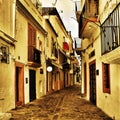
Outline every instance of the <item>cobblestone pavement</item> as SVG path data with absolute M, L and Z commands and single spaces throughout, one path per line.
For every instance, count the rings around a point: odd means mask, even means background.
M 29 104 L 24 105 L 10 111 L 8 112 L 12 114 L 12 118 L 11 116 L 10 120 L 113 120 L 106 115 L 99 109 L 94 105 L 80 97 L 80 86 L 78 85 L 74 85 L 74 86 L 61 90 L 50 95 L 45 96 L 40 99 L 34 101 L 29 103 Z

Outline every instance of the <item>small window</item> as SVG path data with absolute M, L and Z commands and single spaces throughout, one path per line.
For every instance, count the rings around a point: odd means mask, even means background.
M 46 47 L 49 47 L 49 40 L 47 36 L 46 41 Z
M 39 40 L 39 49 L 42 53 L 42 42 L 43 41 Z
M 108 64 L 103 63 L 102 66 L 102 72 L 103 86 L 103 92 L 106 93 L 110 93 L 110 65 Z
M 54 40 L 52 36 L 51 40 L 52 38 L 52 46 L 51 44 L 52 50 L 52 55 L 54 55 L 57 59 L 58 57 L 58 53 L 57 44 L 55 40 Z
M 0 57 L 1 55 L 0 59 L 0 62 L 3 63 L 9 63 L 9 47 L 5 45 L 1 44 L 0 47 L 0 54 L 1 52 Z

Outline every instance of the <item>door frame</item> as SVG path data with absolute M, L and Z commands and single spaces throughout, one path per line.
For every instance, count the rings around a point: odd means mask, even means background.
M 30 69 L 29 68 L 29 100 L 30 102 L 36 99 L 36 70 Z M 33 78 L 32 79 L 30 75 L 34 75 L 34 79 Z M 33 80 L 34 81 L 34 85 L 33 82 Z M 30 86 L 33 85 L 35 86 Z M 32 85 L 31 83 L 32 81 Z M 34 88 L 34 89 L 33 90 L 33 88 Z M 34 93 L 34 94 L 33 95 L 33 93 Z
M 87 94 L 87 65 L 85 61 L 84 66 L 84 94 Z
M 15 101 L 15 106 L 19 106 L 24 104 L 24 64 L 19 62 L 15 62 Z M 19 68 L 18 73 L 18 75 L 16 74 L 17 70 L 16 72 L 17 66 Z M 16 91 L 17 87 L 18 85 L 18 91 L 17 89 Z M 17 83 L 19 84 L 17 85 L 16 86 Z M 18 95 L 19 98 L 17 98 Z M 16 100 L 19 99 L 18 101 Z M 18 78 L 18 81 L 17 80 Z
M 91 102 L 96 105 L 96 101 L 97 101 L 97 94 L 96 93 L 98 92 L 96 91 L 97 88 L 96 88 L 96 60 L 94 60 L 89 63 L 89 85 L 90 85 L 89 91 L 90 90 L 89 93 L 90 93 L 90 96 L 89 96 L 90 98 L 89 98 Z M 90 74 L 90 67 L 91 65 L 95 65 L 95 69 L 94 69 L 95 70 L 93 74 L 94 74 L 95 81 L 93 81 L 93 80 L 91 81 L 91 77 L 90 76 L 92 75 Z M 93 83 L 91 84 L 91 83 Z M 93 84 L 95 84 L 93 85 Z M 91 92 L 91 91 L 93 91 Z M 95 85 L 95 86 L 94 85 Z M 94 88 L 93 88 L 94 87 Z M 95 89 L 95 90 L 94 89 Z M 91 94 L 92 93 L 92 94 Z M 95 95 L 95 96 L 94 96 Z

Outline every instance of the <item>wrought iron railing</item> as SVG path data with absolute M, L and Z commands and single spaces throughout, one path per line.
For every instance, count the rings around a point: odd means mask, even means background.
M 120 3 L 115 9 L 109 16 L 101 26 L 101 50 L 102 54 L 108 53 L 109 52 L 120 46 Z
M 41 52 L 34 47 L 32 46 L 28 46 L 28 60 L 29 62 L 33 62 L 36 63 L 41 64 L 41 59 L 40 54 Z

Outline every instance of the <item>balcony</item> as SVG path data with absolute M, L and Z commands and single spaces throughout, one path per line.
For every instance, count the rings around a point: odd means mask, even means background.
M 83 4 L 82 9 L 80 13 L 81 14 L 76 14 L 78 22 L 79 22 L 79 37 L 82 38 L 88 38 L 88 40 L 91 36 L 96 30 L 99 25 L 97 17 L 98 13 L 98 0 L 86 0 L 85 4 Z
M 102 55 L 112 51 L 113 50 L 120 46 L 120 22 L 119 24 L 120 18 L 119 12 L 120 8 L 120 5 L 118 5 L 115 9 L 108 17 L 102 25 L 101 28 L 101 41 L 102 45 L 101 43 L 102 47 L 101 45 L 102 51 Z
M 101 50 L 102 56 L 101 58 L 103 62 L 108 63 L 120 64 L 120 22 L 119 24 L 120 18 L 119 13 L 120 7 L 120 3 L 108 17 L 102 25 L 101 28 Z
M 40 67 L 41 65 L 41 57 L 40 56 L 41 52 L 34 47 L 33 46 L 29 46 L 28 49 L 28 66 L 33 67 Z
M 96 20 L 98 20 L 97 17 L 93 17 L 87 18 L 81 16 L 81 21 L 82 22 L 78 23 L 82 25 L 79 25 L 79 37 L 81 38 L 85 38 L 90 39 L 90 38 L 97 29 L 99 26 L 99 22 Z

